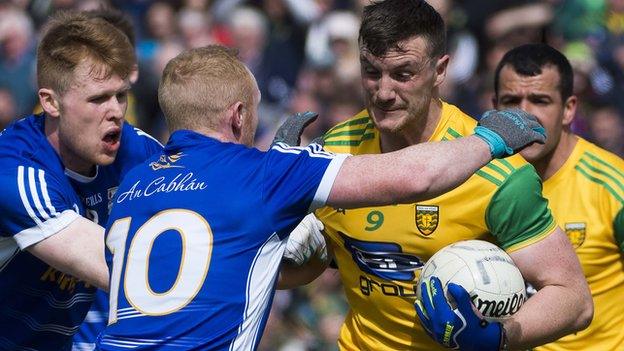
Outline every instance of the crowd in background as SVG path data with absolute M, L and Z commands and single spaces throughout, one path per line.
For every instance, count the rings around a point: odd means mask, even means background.
M 37 93 L 35 75 L 35 49 L 41 28 L 50 14 L 61 9 L 91 10 L 106 6 L 122 10 L 133 23 L 137 56 L 139 61 L 139 77 L 134 87 L 127 117 L 129 121 L 163 141 L 167 140 L 167 131 L 157 101 L 157 89 L 160 75 L 167 61 L 185 49 L 216 43 L 238 48 L 240 56 L 257 78 L 262 95 L 257 145 L 262 150 L 269 145 L 275 130 L 284 117 L 294 112 L 310 110 L 319 112 L 320 118 L 306 132 L 306 140 L 316 137 L 332 126 L 364 109 L 359 80 L 359 58 L 357 44 L 360 13 L 369 0 L 185 0 L 171 1 L 127 0 L 0 0 L 0 127 L 37 109 Z M 443 98 L 476 117 L 490 108 L 493 91 L 493 70 L 504 53 L 515 46 L 529 42 L 546 42 L 562 51 L 572 62 L 575 73 L 575 93 L 580 99 L 580 110 L 572 128 L 579 134 L 615 153 L 624 157 L 624 0 L 428 0 L 443 15 L 448 27 L 448 50 L 452 58 L 442 92 Z M 337 271 L 329 270 L 309 286 L 295 290 L 278 292 L 261 349 L 266 350 L 332 350 L 347 307 Z

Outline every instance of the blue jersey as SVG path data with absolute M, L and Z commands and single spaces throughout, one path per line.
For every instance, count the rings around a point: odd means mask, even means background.
M 107 261 L 111 274 L 109 325 L 98 339 L 98 349 L 106 350 L 255 350 L 265 325 L 287 236 L 309 211 L 324 205 L 339 169 L 346 156 L 326 153 L 316 143 L 306 148 L 276 144 L 267 153 L 238 144 L 224 143 L 190 131 L 177 131 L 172 136 L 164 151 L 131 171 L 119 187 L 106 231 Z
M 66 168 L 65 173 L 70 179 L 74 187 L 77 191 L 86 209 L 86 217 L 103 226 L 106 224 L 112 203 L 112 199 L 122 178 L 130 169 L 143 162 L 154 153 L 161 152 L 163 147 L 160 143 L 144 132 L 124 122 L 120 144 L 120 148 L 113 164 L 101 167 L 96 166 L 96 174 L 92 177 L 85 177 Z M 107 323 L 108 309 L 108 293 L 98 290 L 95 299 L 80 328 L 74 337 L 73 351 L 86 351 L 94 349 L 97 336 L 103 330 Z
M 64 173 L 64 167 L 58 155 L 46 138 L 44 131 L 44 116 L 28 116 L 12 124 L 0 136 L 0 185 L 2 192 L 0 199 L 0 285 L 0 350 L 70 350 L 72 336 L 78 329 L 93 299 L 95 288 L 71 276 L 61 273 L 35 257 L 24 249 L 62 230 L 84 213 L 80 199 Z

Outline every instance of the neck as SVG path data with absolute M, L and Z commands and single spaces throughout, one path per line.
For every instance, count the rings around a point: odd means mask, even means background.
M 400 129 L 395 131 L 380 131 L 380 146 L 383 153 L 399 150 L 409 146 L 429 141 L 437 126 L 441 117 L 442 111 L 442 103 L 438 98 L 433 98 L 430 103 L 427 109 L 419 116 L 412 117 L 409 122 Z
M 85 176 L 93 176 L 95 172 L 95 165 L 82 161 L 80 157 L 73 152 L 61 141 L 59 134 L 58 118 L 51 118 L 46 115 L 44 122 L 44 130 L 47 140 L 59 156 L 64 166 L 72 171 Z
M 532 163 L 541 179 L 544 181 L 548 179 L 558 171 L 564 164 L 570 156 L 573 151 L 575 146 L 579 138 L 569 131 L 563 130 L 558 144 L 553 152 L 539 160 Z

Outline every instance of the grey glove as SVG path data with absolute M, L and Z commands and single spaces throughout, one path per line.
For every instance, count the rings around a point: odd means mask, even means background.
M 495 158 L 501 158 L 506 157 L 515 153 L 527 146 L 535 142 L 544 144 L 546 139 L 546 131 L 533 115 L 519 109 L 508 109 L 506 110 L 491 110 L 484 113 L 475 129 L 475 135 L 483 139 L 490 147 L 491 154 Z
M 317 119 L 318 113 L 307 111 L 302 113 L 297 113 L 289 116 L 278 129 L 272 143 L 274 144 L 280 142 L 284 143 L 290 146 L 299 146 L 301 141 L 301 135 L 306 127 Z

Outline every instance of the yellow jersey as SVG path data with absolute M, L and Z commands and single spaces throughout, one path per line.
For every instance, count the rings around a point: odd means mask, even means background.
M 345 210 L 326 207 L 318 210 L 317 215 L 323 223 L 340 272 L 350 310 L 341 329 L 338 343 L 341 350 L 445 350 L 424 332 L 417 318 L 414 306 L 417 281 L 423 264 L 438 250 L 458 240 L 477 239 L 492 241 L 510 252 L 542 239 L 554 231 L 556 226 L 545 199 L 541 196 L 541 182 L 533 167 L 520 156 L 516 155 L 505 159 L 495 160 L 478 171 L 464 184 L 453 190 L 436 198 L 418 203 Z M 326 149 L 333 152 L 357 154 L 380 154 L 379 134 L 366 110 L 333 128 L 324 136 Z M 473 133 L 476 121 L 451 104 L 443 103 L 441 118 L 430 141 L 450 140 Z
M 579 350 L 594 350 L 599 351 L 624 350 L 624 261 L 623 257 L 624 243 L 624 161 L 619 157 L 579 137 L 572 153 L 561 168 L 551 177 L 544 182 L 543 194 L 549 201 L 554 216 L 557 222 L 566 232 L 578 256 L 593 297 L 595 311 L 593 320 L 588 328 L 580 332 L 564 337 L 556 342 L 537 348 L 538 351 Z

